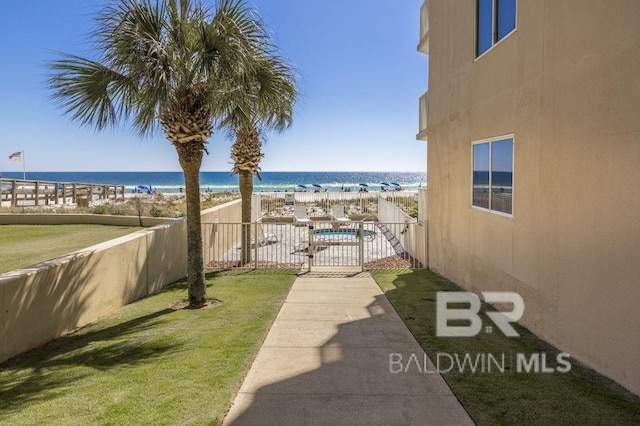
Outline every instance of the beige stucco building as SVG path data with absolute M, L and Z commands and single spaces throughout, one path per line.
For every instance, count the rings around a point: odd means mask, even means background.
M 526 307 L 522 323 L 541 337 L 640 395 L 640 0 L 516 0 L 426 0 L 421 9 L 421 36 L 418 49 L 429 54 L 429 90 L 420 99 L 420 139 L 428 141 L 428 218 L 429 268 L 471 291 L 509 290 L 522 294 Z

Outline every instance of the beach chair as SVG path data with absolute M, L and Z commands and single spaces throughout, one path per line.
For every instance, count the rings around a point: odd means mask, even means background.
M 331 216 L 333 221 L 339 222 L 340 225 L 345 224 L 350 222 L 350 218 L 346 215 L 344 206 L 338 205 L 332 207 L 331 212 Z
M 282 237 L 278 234 L 270 232 L 265 232 L 262 223 L 256 223 L 255 225 L 251 225 L 252 235 L 252 241 L 255 241 L 261 247 L 273 243 L 279 243 Z
M 302 224 L 305 225 L 311 222 L 307 214 L 307 210 L 305 206 L 294 206 L 294 223 L 298 224 Z
M 307 252 L 308 254 L 309 248 L 309 242 L 307 237 L 305 236 L 304 236 L 297 240 L 294 240 L 292 243 L 294 249 L 294 253 L 300 253 Z

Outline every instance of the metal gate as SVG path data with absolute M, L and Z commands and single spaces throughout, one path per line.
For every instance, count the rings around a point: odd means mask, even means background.
M 365 231 L 363 222 L 356 223 L 355 226 L 347 224 L 342 224 L 338 222 L 317 222 L 308 226 L 309 258 L 308 266 L 310 271 L 322 269 L 322 270 L 353 269 L 362 270 L 364 257 L 364 237 Z M 367 230 L 367 235 L 372 232 Z

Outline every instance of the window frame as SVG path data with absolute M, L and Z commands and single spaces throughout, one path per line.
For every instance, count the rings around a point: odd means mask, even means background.
M 500 0 L 491 0 L 492 4 L 492 43 L 490 47 L 482 53 L 478 55 L 478 47 L 479 15 L 479 0 L 475 0 L 475 12 L 474 39 L 474 62 L 480 59 L 499 45 L 516 31 L 518 27 L 518 14 L 519 0 L 515 0 L 515 24 L 512 30 L 501 38 L 497 40 L 497 21 L 498 13 L 497 2 Z
M 470 207 L 475 210 L 486 212 L 508 218 L 513 219 L 515 208 L 515 159 L 516 145 L 514 133 L 512 133 L 480 140 L 471 141 L 470 160 L 470 168 L 471 172 L 470 185 Z M 507 213 L 497 210 L 492 209 L 491 195 L 493 187 L 492 183 L 493 175 L 493 150 L 492 143 L 502 141 L 510 138 L 512 142 L 512 159 L 511 169 L 512 177 L 511 192 L 512 196 L 511 205 L 511 213 Z M 474 146 L 482 144 L 490 144 L 489 155 L 489 208 L 474 205 L 473 201 L 474 191 Z

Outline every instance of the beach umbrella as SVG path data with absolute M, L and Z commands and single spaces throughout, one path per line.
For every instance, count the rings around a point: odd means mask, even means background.
M 386 182 L 381 182 L 380 184 L 384 186 L 390 186 L 390 184 Z
M 397 187 L 401 187 L 401 185 L 399 183 L 395 182 L 391 182 L 391 185 L 393 185 Z
M 369 185 L 365 183 L 359 183 L 359 185 L 365 187 L 369 187 Z
M 315 183 L 313 184 L 312 185 L 312 186 L 317 188 L 321 188 L 323 187 L 319 184 Z
M 137 188 L 141 190 L 149 190 L 151 189 L 149 185 L 138 185 Z
M 307 189 L 307 186 L 302 184 L 301 184 L 296 185 L 300 188 Z

